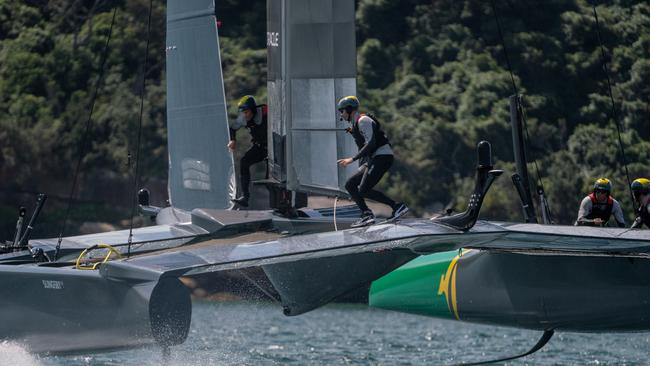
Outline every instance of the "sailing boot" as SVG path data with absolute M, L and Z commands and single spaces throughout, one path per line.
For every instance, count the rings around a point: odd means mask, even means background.
M 240 196 L 240 197 L 233 199 L 231 199 L 231 201 L 240 206 L 244 207 L 248 207 L 249 205 L 249 197 L 247 196 Z
M 360 227 L 374 224 L 375 222 L 375 217 L 372 211 L 364 211 L 360 219 L 350 225 L 353 228 Z
M 397 219 L 406 214 L 409 210 L 405 203 L 399 202 L 401 203 L 396 203 L 394 207 L 391 216 L 385 221 L 392 221 Z

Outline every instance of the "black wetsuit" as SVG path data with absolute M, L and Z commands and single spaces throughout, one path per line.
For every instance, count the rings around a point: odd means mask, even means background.
M 375 118 L 361 115 L 358 120 L 353 123 L 352 127 L 349 131 L 352 135 L 360 151 L 352 159 L 360 161 L 360 169 L 348 179 L 345 186 L 354 201 L 363 212 L 370 211 L 364 199 L 365 197 L 387 205 L 394 209 L 397 203 L 381 192 L 373 189 L 373 188 L 381 179 L 391 166 L 394 160 L 388 139 L 380 128 L 379 122 Z M 364 136 L 359 127 L 359 121 L 365 117 L 369 118 L 372 122 L 372 131 L 371 136 Z M 384 145 L 388 145 L 388 148 L 384 148 L 384 153 L 376 155 Z
M 231 140 L 235 141 L 236 137 L 236 130 L 242 127 L 246 127 L 250 131 L 252 145 L 240 160 L 240 183 L 242 194 L 246 198 L 250 197 L 250 189 L 249 187 L 251 179 L 250 168 L 251 166 L 264 160 L 267 156 L 267 105 L 260 105 L 255 109 L 255 114 L 251 120 L 245 122 L 245 126 L 236 123 L 230 130 L 230 134 Z

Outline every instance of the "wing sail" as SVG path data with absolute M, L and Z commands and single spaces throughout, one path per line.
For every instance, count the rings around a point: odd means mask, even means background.
M 227 148 L 229 137 L 227 115 L 215 12 L 214 0 L 187 1 L 171 0 L 167 3 L 167 28 L 166 51 L 167 83 L 167 116 L 169 159 L 169 195 L 172 206 L 186 210 L 197 208 L 226 209 L 232 206 L 230 199 L 234 198 L 235 188 L 233 155 Z
M 337 159 L 354 155 L 356 148 L 352 139 L 344 132 L 345 126 L 336 116 L 336 100 L 344 96 L 356 94 L 356 67 L 354 2 L 347 0 L 268 0 L 267 17 L 268 86 L 270 119 L 272 134 L 269 138 L 269 160 L 271 177 L 280 182 L 286 182 L 287 189 L 311 193 L 331 195 L 347 195 L 344 185 L 347 178 L 356 171 L 352 166 L 345 168 L 336 165 Z

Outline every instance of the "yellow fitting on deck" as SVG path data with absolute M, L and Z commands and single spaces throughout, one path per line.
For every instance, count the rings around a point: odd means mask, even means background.
M 101 264 L 105 263 L 110 260 L 112 254 L 116 254 L 117 258 L 121 258 L 121 254 L 113 247 L 107 244 L 97 244 L 83 250 L 78 257 L 76 261 L 75 268 L 79 270 L 96 270 Z M 91 251 L 97 249 L 108 249 L 106 256 L 100 261 L 90 264 L 86 264 L 81 262 L 85 255 Z

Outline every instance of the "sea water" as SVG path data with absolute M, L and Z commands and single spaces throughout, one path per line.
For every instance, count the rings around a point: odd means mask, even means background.
M 159 348 L 152 347 L 101 353 L 61 356 L 44 356 L 30 355 L 17 345 L 10 343 L 0 344 L 0 365 L 24 366 L 67 365 L 194 365 L 198 366 L 219 365 L 446 365 L 492 359 L 524 352 L 537 342 L 540 332 L 501 327 L 469 324 L 450 320 L 442 320 L 369 308 L 363 305 L 334 304 L 296 317 L 283 316 L 279 306 L 271 303 L 242 302 L 195 302 L 190 333 L 185 343 L 172 348 L 170 357 L 165 361 Z M 647 349 L 650 341 L 650 333 L 602 334 L 557 333 L 545 348 L 535 354 L 516 361 L 509 361 L 509 365 L 650 365 Z

